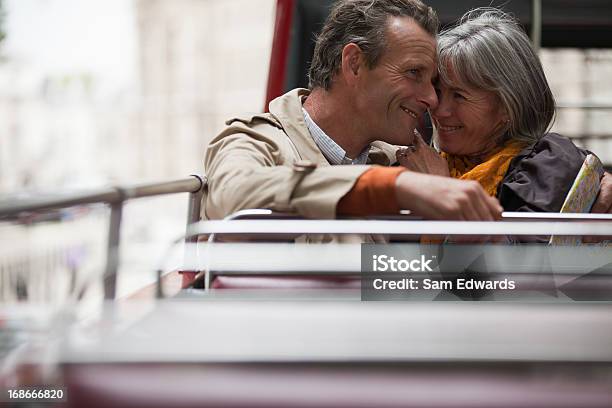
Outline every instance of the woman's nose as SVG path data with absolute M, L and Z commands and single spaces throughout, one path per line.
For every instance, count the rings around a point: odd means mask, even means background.
M 438 93 L 438 106 L 431 110 L 431 112 L 432 116 L 437 117 L 446 117 L 450 116 L 452 111 L 451 109 L 451 105 L 448 100 L 448 98 L 446 98 L 442 95 Z

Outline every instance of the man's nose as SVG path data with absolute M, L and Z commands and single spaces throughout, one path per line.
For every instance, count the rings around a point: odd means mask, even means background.
M 439 101 L 436 93 L 434 88 L 432 84 L 428 84 L 430 85 L 425 85 L 425 89 L 424 89 L 422 94 L 421 101 L 423 103 L 427 106 L 427 109 L 432 110 L 437 108 Z

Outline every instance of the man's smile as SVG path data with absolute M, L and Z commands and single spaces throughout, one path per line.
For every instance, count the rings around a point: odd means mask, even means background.
M 419 119 L 418 118 L 419 115 L 413 111 L 401 105 L 400 104 L 400 108 L 405 112 L 411 116 L 415 119 Z

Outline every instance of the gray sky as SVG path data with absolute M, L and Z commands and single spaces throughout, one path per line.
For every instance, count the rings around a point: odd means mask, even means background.
M 135 20 L 132 0 L 4 0 L 6 16 L 5 27 L 7 37 L 3 46 L 4 54 L 9 57 L 16 57 L 48 74 L 57 75 L 86 72 L 93 73 L 101 82 L 97 84 L 109 91 L 123 88 L 133 82 L 136 69 L 136 43 Z

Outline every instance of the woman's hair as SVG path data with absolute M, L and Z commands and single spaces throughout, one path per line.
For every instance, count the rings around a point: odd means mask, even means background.
M 508 136 L 512 139 L 530 142 L 535 142 L 549 129 L 555 114 L 555 102 L 539 59 L 531 45 L 529 39 L 516 20 L 502 11 L 492 8 L 478 8 L 465 14 L 456 26 L 441 32 L 438 39 L 439 73 L 441 80 L 449 83 L 449 68 L 456 80 L 469 86 L 493 92 L 499 97 L 509 117 Z

